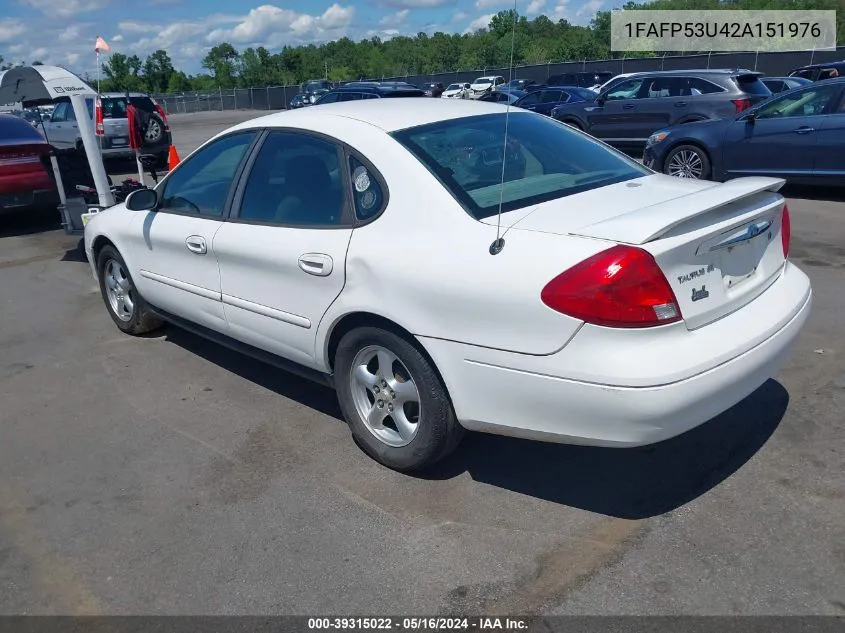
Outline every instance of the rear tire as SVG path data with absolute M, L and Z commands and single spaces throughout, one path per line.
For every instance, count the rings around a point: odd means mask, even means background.
M 141 335 L 159 328 L 162 324 L 161 320 L 154 316 L 136 288 L 122 257 L 114 247 L 106 244 L 97 256 L 97 269 L 101 293 L 108 312 L 113 321 L 122 332 L 133 335 Z
M 711 172 L 711 162 L 706 152 L 699 147 L 692 145 L 680 145 L 669 152 L 664 161 L 663 172 L 668 175 L 681 178 L 689 178 L 706 180 L 710 178 Z
M 335 382 L 340 405 L 356 443 L 372 458 L 391 469 L 408 472 L 428 467 L 444 458 L 456 448 L 465 432 L 457 420 L 445 386 L 431 363 L 412 342 L 393 332 L 374 327 L 361 327 L 348 332 L 340 341 L 335 357 Z
M 567 125 L 582 132 L 585 131 L 583 127 L 577 122 L 572 120 L 563 120 L 562 122 Z

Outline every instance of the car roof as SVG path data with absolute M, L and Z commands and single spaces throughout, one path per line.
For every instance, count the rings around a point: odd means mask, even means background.
M 825 63 L 819 63 L 802 66 L 795 69 L 792 72 L 811 69 L 836 67 L 840 66 L 845 65 L 845 60 L 838 60 Z
M 284 127 L 289 126 L 320 130 L 320 121 L 327 117 L 340 117 L 364 122 L 389 133 L 407 128 L 459 118 L 504 112 L 503 105 L 475 100 L 425 99 L 376 99 L 323 104 L 318 107 L 278 112 L 241 123 L 229 129 L 248 129 L 268 127 Z M 511 110 L 511 116 L 517 114 L 533 115 L 528 110 L 523 113 Z
M 100 94 L 101 97 L 106 98 L 115 98 L 126 97 L 128 93 L 122 92 L 106 92 Z M 145 93 L 135 92 L 129 92 L 128 95 L 130 98 L 135 97 L 149 97 L 149 94 Z

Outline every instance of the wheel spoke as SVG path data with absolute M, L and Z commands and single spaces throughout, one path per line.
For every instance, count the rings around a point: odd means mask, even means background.
M 392 376 L 385 379 L 389 387 L 395 394 L 395 402 L 398 407 L 404 403 L 409 402 L 419 402 L 420 398 L 416 385 L 412 380 L 401 382 Z
M 397 357 L 384 348 L 380 348 L 377 353 L 378 365 L 378 370 L 382 377 L 386 379 L 393 377 L 393 364 Z
M 123 303 L 125 311 L 130 315 L 134 312 L 134 302 L 129 294 L 125 294 L 127 295 L 123 295 Z
M 366 365 L 360 364 L 354 368 L 353 374 L 356 381 L 363 386 L 371 389 L 378 383 L 378 377 L 370 372 Z
M 405 441 L 410 440 L 414 435 L 416 431 L 417 425 L 408 419 L 400 404 L 391 414 L 391 417 L 401 438 Z
M 385 408 L 378 406 L 374 403 L 367 414 L 367 420 L 371 427 L 376 431 L 385 429 L 383 423 L 385 418 L 387 417 L 387 412 Z
M 105 281 L 107 288 L 111 291 L 115 291 L 119 285 L 117 280 L 111 275 L 106 275 Z

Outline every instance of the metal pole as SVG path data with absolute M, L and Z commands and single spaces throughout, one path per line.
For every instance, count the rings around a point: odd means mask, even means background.
M 270 105 L 269 90 L 269 86 L 268 86 L 265 88 L 266 92 L 266 96 L 267 110 L 271 110 Z
M 79 131 L 85 149 L 95 185 L 98 193 L 99 202 L 101 207 L 109 207 L 115 204 L 114 197 L 110 189 L 100 150 L 97 142 L 92 120 L 88 116 L 85 94 L 73 94 L 70 98 L 76 117 Z

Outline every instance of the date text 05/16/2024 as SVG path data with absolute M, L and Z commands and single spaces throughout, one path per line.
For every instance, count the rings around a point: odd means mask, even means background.
M 394 630 L 401 631 L 437 631 L 460 630 L 475 630 L 479 631 L 508 630 L 516 631 L 528 629 L 529 621 L 525 618 L 491 617 L 474 617 L 470 618 L 462 617 L 453 618 L 445 617 L 317 617 L 308 619 L 308 630 L 340 630 L 353 632 L 362 631 Z

